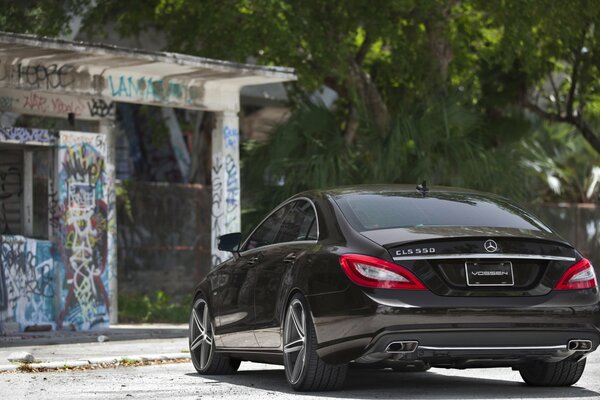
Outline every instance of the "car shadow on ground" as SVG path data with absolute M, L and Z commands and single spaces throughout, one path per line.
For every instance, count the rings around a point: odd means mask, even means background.
M 276 392 L 327 398 L 351 398 L 374 399 L 388 398 L 403 399 L 460 399 L 479 398 L 492 399 L 525 398 L 533 399 L 542 398 L 600 398 L 600 393 L 580 387 L 530 387 L 523 383 L 510 380 L 453 376 L 441 374 L 434 369 L 427 372 L 417 373 L 401 373 L 388 370 L 373 371 L 369 370 L 349 370 L 345 384 L 340 391 L 326 392 L 297 393 L 290 389 L 285 379 L 284 371 L 280 369 L 252 370 L 240 371 L 234 375 L 214 376 L 201 376 L 194 373 L 185 374 L 216 382 L 224 382 L 235 385 L 264 390 L 268 392 Z

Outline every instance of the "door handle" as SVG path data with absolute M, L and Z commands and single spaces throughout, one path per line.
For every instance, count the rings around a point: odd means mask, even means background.
M 247 261 L 247 265 L 252 265 L 256 264 L 256 262 L 260 259 L 258 258 L 260 257 L 256 256 L 251 258 Z
M 283 260 L 284 263 L 293 263 L 296 259 L 296 255 L 292 253 L 291 253 L 287 255 Z

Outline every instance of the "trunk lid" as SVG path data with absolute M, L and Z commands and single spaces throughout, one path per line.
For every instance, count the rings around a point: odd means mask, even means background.
M 571 246 L 559 237 L 549 232 L 524 230 L 508 228 L 461 227 L 413 227 L 360 232 L 364 236 L 386 248 L 396 263 L 410 269 L 433 293 L 444 296 L 534 296 L 548 294 L 569 266 L 575 263 L 580 256 Z

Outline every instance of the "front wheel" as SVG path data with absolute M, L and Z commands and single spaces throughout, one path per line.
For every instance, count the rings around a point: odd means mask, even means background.
M 584 371 L 586 363 L 586 359 L 578 361 L 565 360 L 553 363 L 545 362 L 537 362 L 525 365 L 519 369 L 522 378 L 528 385 L 535 386 L 570 386 L 576 383 L 581 377 Z
M 189 346 L 192 363 L 199 374 L 206 375 L 217 375 L 232 374 L 239 368 L 240 360 L 234 360 L 228 357 L 215 352 L 214 336 L 213 331 L 208 304 L 202 297 L 198 297 L 194 301 L 190 317 L 189 330 Z
M 347 364 L 337 365 L 326 364 L 316 353 L 317 339 L 313 323 L 307 308 L 306 301 L 302 295 L 296 293 L 289 302 L 285 316 L 283 333 L 284 367 L 287 380 L 291 387 L 297 391 L 322 391 L 339 389 L 343 384 L 347 370 Z

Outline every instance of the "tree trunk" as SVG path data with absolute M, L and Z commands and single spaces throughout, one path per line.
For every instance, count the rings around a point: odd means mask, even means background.
M 447 89 L 448 73 L 449 65 L 453 58 L 453 54 L 451 46 L 449 42 L 448 33 L 448 27 L 451 16 L 451 11 L 452 7 L 459 3 L 459 0 L 451 0 L 446 3 L 438 12 L 433 14 L 431 19 L 425 22 L 426 27 L 433 60 L 435 64 L 436 71 L 440 80 L 442 89 L 445 95 Z
M 353 144 L 359 124 L 358 112 L 357 108 L 360 104 L 356 102 L 362 102 L 367 111 L 372 115 L 378 128 L 383 136 L 386 134 L 389 123 L 389 114 L 387 106 L 384 101 L 379 90 L 368 74 L 359 64 L 356 60 L 350 60 L 350 72 L 348 80 L 348 85 L 350 88 L 350 96 L 354 96 L 358 98 L 350 98 L 351 108 L 346 126 L 345 139 L 347 144 Z
M 210 112 L 203 112 L 198 114 L 198 119 L 195 124 L 192 142 L 191 161 L 189 182 L 192 183 L 210 184 L 211 174 L 211 146 L 212 130 L 214 129 L 215 119 L 214 113 Z

